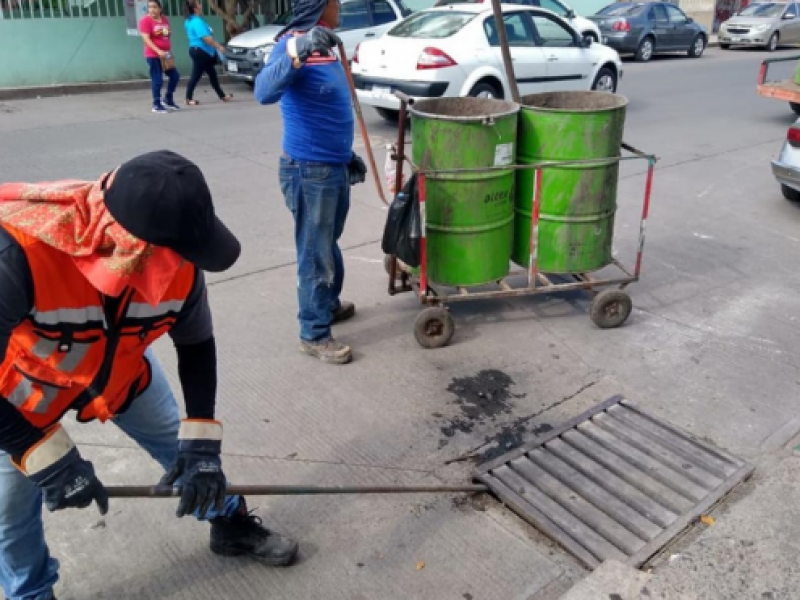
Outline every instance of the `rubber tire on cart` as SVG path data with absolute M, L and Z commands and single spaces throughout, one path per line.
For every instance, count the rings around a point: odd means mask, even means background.
M 414 327 L 414 335 L 417 341 L 423 348 L 432 349 L 444 347 L 449 343 L 453 336 L 455 331 L 455 325 L 453 317 L 444 307 L 428 307 L 421 311 L 415 320 Z
M 636 50 L 635 57 L 635 62 L 649 62 L 655 52 L 655 44 L 654 39 L 650 36 L 646 36 L 640 43 Z M 649 44 L 649 52 L 647 52 L 647 44 Z
M 617 75 L 610 67 L 603 67 L 598 72 L 591 89 L 594 91 L 600 91 L 612 93 L 616 93 L 618 82 Z M 600 81 L 609 82 L 612 89 L 598 89 L 598 85 L 602 82 Z
M 399 110 L 388 109 L 380 107 L 374 107 L 379 116 L 388 122 L 393 123 L 398 123 L 400 114 Z
M 693 40 L 691 45 L 687 52 L 687 56 L 691 58 L 699 58 L 703 55 L 706 45 L 706 39 L 702 34 L 698 34 Z
M 790 106 L 790 107 L 793 112 L 798 115 L 800 115 L 800 103 L 789 102 Z
M 780 39 L 780 36 L 778 32 L 774 32 L 769 39 L 765 48 L 769 52 L 773 52 L 777 50 Z
M 800 192 L 788 186 L 781 184 L 781 190 L 784 198 L 789 201 L 794 202 L 800 202 Z
M 597 294 L 593 300 L 590 309 L 590 317 L 597 327 L 601 329 L 607 329 L 616 328 L 622 325 L 628 318 L 632 310 L 632 301 L 629 295 L 623 290 L 618 290 L 608 289 Z

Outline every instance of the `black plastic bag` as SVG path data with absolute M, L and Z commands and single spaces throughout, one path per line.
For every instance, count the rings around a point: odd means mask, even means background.
M 401 261 L 408 266 L 417 268 L 420 264 L 420 241 L 422 236 L 420 215 L 417 191 L 417 175 L 414 174 L 395 197 L 389 209 L 382 242 L 382 249 L 384 253 L 396 256 Z

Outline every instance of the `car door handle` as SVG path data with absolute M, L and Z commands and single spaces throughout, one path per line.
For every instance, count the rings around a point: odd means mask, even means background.
M 373 32 L 367 32 L 364 37 L 374 37 L 376 34 Z
M 550 61 L 554 61 L 558 60 L 558 57 L 555 55 L 550 55 L 547 60 Z

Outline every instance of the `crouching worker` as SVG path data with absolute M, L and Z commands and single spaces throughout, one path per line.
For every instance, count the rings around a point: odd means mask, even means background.
M 226 481 L 221 465 L 222 424 L 215 420 L 216 351 L 203 271 L 220 272 L 232 266 L 240 254 L 239 242 L 215 215 L 210 192 L 198 167 L 177 154 L 164 151 L 138 156 L 95 182 L 67 181 L 53 183 L 0 185 L 0 358 L 0 509 L 0 584 L 8 600 L 51 600 L 58 575 L 59 562 L 50 556 L 43 531 L 42 502 L 51 511 L 97 505 L 102 515 L 108 511 L 109 498 L 91 463 L 83 458 L 58 421 L 71 410 L 79 421 L 111 421 L 150 454 L 167 472 L 161 483 L 183 486 L 176 514 L 211 521 L 210 550 L 221 555 L 249 555 L 275 567 L 291 563 L 298 544 L 263 527 L 257 517 L 249 515 L 243 497 L 226 496 Z M 181 421 L 177 404 L 164 373 L 148 347 L 167 332 L 175 344 L 187 418 Z

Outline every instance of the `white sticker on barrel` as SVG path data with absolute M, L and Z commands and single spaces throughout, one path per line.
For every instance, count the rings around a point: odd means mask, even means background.
M 506 143 L 504 144 L 498 144 L 495 149 L 494 162 L 494 166 L 504 166 L 512 164 L 513 160 L 513 143 Z

